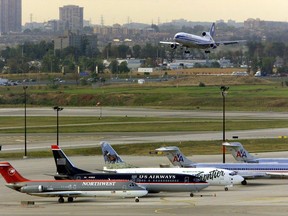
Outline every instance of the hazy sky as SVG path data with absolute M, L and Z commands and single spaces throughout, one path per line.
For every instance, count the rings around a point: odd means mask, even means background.
M 238 21 L 243 21 L 249 18 L 259 18 L 263 20 L 276 21 L 288 21 L 288 0 L 22 0 L 23 9 L 22 16 L 23 24 L 30 21 L 30 16 L 32 13 L 32 20 L 36 22 L 43 22 L 52 19 L 59 19 L 59 7 L 66 5 L 76 5 L 84 7 L 84 20 L 90 20 L 94 24 L 100 24 L 102 14 L 105 25 L 110 25 L 116 23 L 122 24 L 127 23 L 128 19 L 133 22 L 156 23 L 169 21 L 182 18 L 193 21 L 215 21 L 221 19 L 227 20 L 230 19 Z

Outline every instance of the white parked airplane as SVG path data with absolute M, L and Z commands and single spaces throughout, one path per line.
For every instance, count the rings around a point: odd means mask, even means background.
M 232 155 L 236 160 L 240 162 L 253 163 L 288 163 L 288 158 L 258 158 L 253 156 L 245 149 L 241 143 L 237 142 L 233 142 L 229 143 L 230 142 L 226 142 L 221 145 L 226 146 L 226 148 Z
M 185 53 L 189 53 L 188 47 L 189 48 L 194 48 L 205 49 L 205 53 L 210 53 L 210 49 L 215 49 L 220 45 L 225 45 L 236 44 L 241 42 L 245 42 L 245 40 L 229 41 L 215 41 L 213 38 L 215 34 L 215 23 L 213 23 L 211 27 L 209 32 L 202 32 L 202 36 L 200 36 L 183 32 L 176 33 L 173 39 L 174 41 L 172 42 L 160 41 L 161 44 L 166 44 L 170 45 L 172 49 L 176 49 L 179 45 L 179 47 L 184 47 L 186 48 Z
M 162 147 L 154 150 L 157 152 L 161 152 L 166 153 L 169 160 L 174 166 L 187 167 L 198 167 L 196 168 L 205 167 L 213 167 L 230 170 L 236 171 L 240 175 L 246 179 L 262 178 L 279 178 L 288 177 L 288 163 L 197 163 L 190 160 L 184 156 L 177 146 L 170 146 L 168 147 Z M 245 179 L 241 184 L 248 184 Z
M 227 192 L 229 186 L 230 187 L 236 184 L 241 184 L 244 179 L 243 177 L 239 175 L 235 172 L 223 169 L 215 168 L 182 168 L 178 167 L 174 168 L 125 168 L 121 167 L 123 168 L 118 168 L 120 167 L 109 169 L 105 168 L 104 170 L 110 172 L 112 171 L 118 173 L 175 173 L 180 173 L 194 175 L 198 177 L 203 181 L 207 182 L 211 185 L 223 186 Z M 106 142 L 101 142 L 101 145 L 104 158 L 106 164 L 109 163 L 117 164 L 117 161 L 119 161 L 123 166 L 125 163 L 124 160 L 120 158 L 116 151 L 112 148 L 110 144 Z M 111 155 L 111 157 L 106 157 L 105 153 Z

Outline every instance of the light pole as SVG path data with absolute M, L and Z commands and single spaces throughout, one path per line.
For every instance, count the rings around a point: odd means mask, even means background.
M 24 159 L 27 158 L 27 111 L 26 113 L 27 109 L 26 111 L 27 97 L 27 90 L 28 86 L 23 86 L 24 94 L 24 157 L 23 157 Z
M 96 106 L 100 107 L 99 108 L 99 112 L 100 110 L 99 115 L 99 119 L 102 119 L 102 109 L 101 102 L 97 102 Z
M 64 109 L 62 107 L 56 106 L 52 108 L 57 112 L 57 147 L 59 144 L 59 111 L 62 111 Z
M 225 98 L 228 92 L 229 88 L 230 87 L 225 86 L 221 86 L 220 88 L 222 97 L 223 99 L 223 124 L 222 122 L 223 128 L 223 143 L 224 143 L 226 139 L 225 136 Z M 224 145 L 222 145 L 223 159 L 223 163 L 225 163 L 225 150 L 226 150 Z

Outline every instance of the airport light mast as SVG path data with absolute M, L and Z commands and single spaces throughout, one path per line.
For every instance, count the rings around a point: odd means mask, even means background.
M 57 113 L 57 146 L 59 146 L 59 111 L 62 111 L 63 109 L 63 108 L 58 106 L 54 106 L 53 108 Z
M 221 86 L 220 88 L 222 97 L 223 99 L 223 120 L 222 124 L 223 128 L 223 140 L 222 138 L 223 143 L 224 143 L 226 139 L 225 134 L 225 99 L 229 89 L 229 87 L 225 86 Z M 224 145 L 222 145 L 223 159 L 223 163 L 225 163 L 225 153 L 226 149 Z
M 27 158 L 27 111 L 26 107 L 27 103 L 27 90 L 28 86 L 23 86 L 24 94 L 24 157 L 23 157 L 24 159 Z

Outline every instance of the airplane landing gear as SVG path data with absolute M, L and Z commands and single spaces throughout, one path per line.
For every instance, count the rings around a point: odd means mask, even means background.
M 135 197 L 135 202 L 138 203 L 139 202 L 139 198 L 137 197 Z
M 64 203 L 64 198 L 63 197 L 59 197 L 58 202 L 59 203 Z
M 208 54 L 211 52 L 209 50 L 205 50 L 205 53 Z
M 68 202 L 73 202 L 73 197 L 68 197 Z
M 243 185 L 247 185 L 247 181 L 245 180 L 244 180 L 240 183 Z
M 227 191 L 228 191 L 228 187 L 225 187 L 224 190 Z
M 190 197 L 194 197 L 194 195 L 191 191 L 190 196 Z

